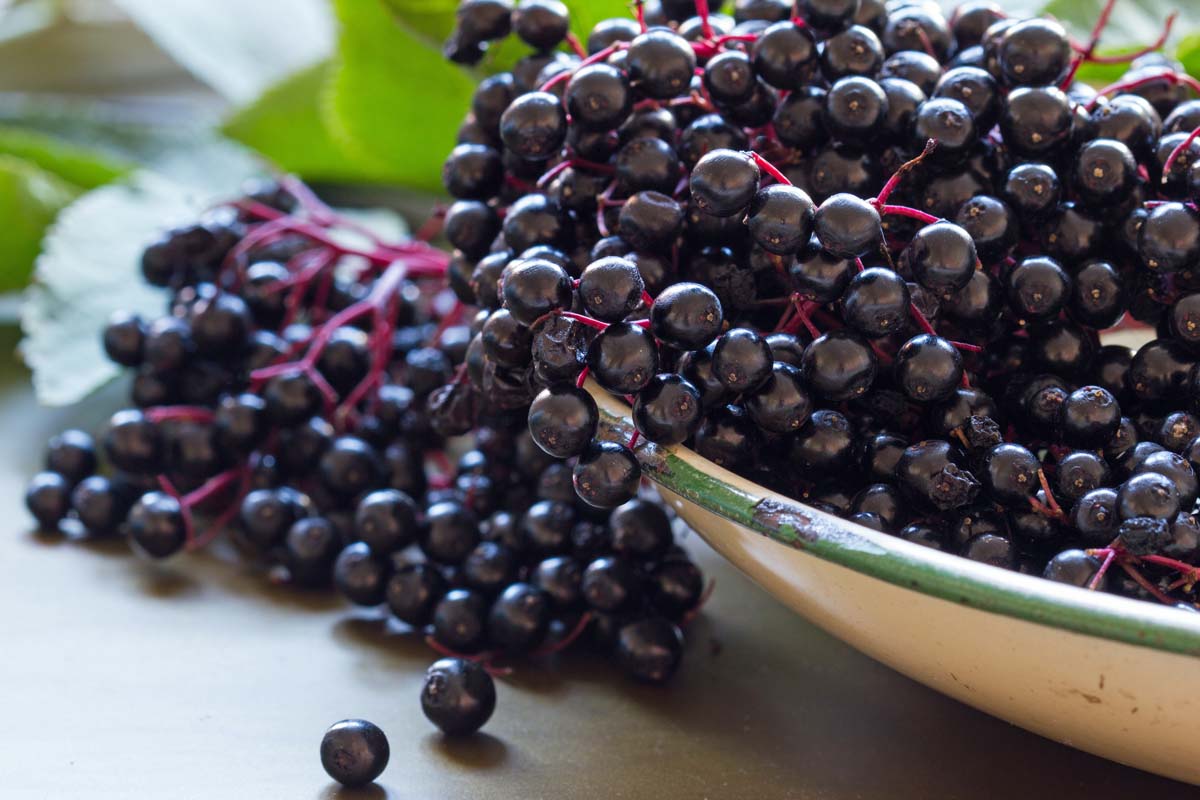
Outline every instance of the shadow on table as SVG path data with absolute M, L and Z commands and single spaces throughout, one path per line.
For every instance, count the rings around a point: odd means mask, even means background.
M 502 765 L 508 760 L 509 754 L 508 747 L 503 740 L 484 732 L 479 732 L 471 736 L 460 738 L 448 737 L 439 733 L 429 733 L 423 741 L 424 750 L 449 763 L 455 768 L 470 770 L 484 770 L 493 769 Z
M 335 783 L 331 783 L 319 794 L 319 800 L 385 800 L 389 795 L 386 789 L 375 783 L 360 787 L 351 788 Z

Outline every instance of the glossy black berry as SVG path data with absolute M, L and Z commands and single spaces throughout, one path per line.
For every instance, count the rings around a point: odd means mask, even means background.
M 628 50 L 625 63 L 631 80 L 646 96 L 656 99 L 668 99 L 683 93 L 690 84 L 696 65 L 696 57 L 690 44 L 683 38 L 667 30 L 655 29 L 639 35 L 633 40 Z
M 505 307 L 514 318 L 523 325 L 531 326 L 543 316 L 553 311 L 570 308 L 573 291 L 572 279 L 565 269 L 545 258 L 521 259 L 507 268 L 503 280 L 503 302 Z
M 93 475 L 79 482 L 71 493 L 70 500 L 72 509 L 87 533 L 92 536 L 105 536 L 115 533 L 125 518 L 129 508 L 128 492 L 122 486 L 103 476 Z
M 778 89 L 795 90 L 809 83 L 818 67 L 818 47 L 812 32 L 789 21 L 775 23 L 762 31 L 754 43 L 751 54 L 755 73 L 770 85 Z
M 852 194 L 843 193 L 833 195 L 820 204 L 815 213 L 814 231 L 823 248 L 833 255 L 850 259 L 865 256 L 875 248 L 881 237 L 880 218 L 877 210 L 864 200 Z
M 1117 493 L 1117 510 L 1122 519 L 1127 520 L 1139 517 L 1149 517 L 1161 520 L 1172 520 L 1180 509 L 1179 490 L 1170 479 L 1160 473 L 1150 472 L 1135 475 L 1122 484 Z
M 651 331 L 655 337 L 667 344 L 682 350 L 697 350 L 709 345 L 720 331 L 723 321 L 723 311 L 719 298 L 711 289 L 698 283 L 682 282 L 674 284 L 659 294 L 650 309 Z
M 25 492 L 25 505 L 43 531 L 57 531 L 59 523 L 71 508 L 71 484 L 61 475 L 55 472 L 42 472 L 35 475 L 30 481 Z
M 436 604 L 446 592 L 447 587 L 445 579 L 435 567 L 425 563 L 411 563 L 399 567 L 387 582 L 385 596 L 389 609 L 396 618 L 407 624 L 416 628 L 423 627 L 431 621 Z
M 1035 18 L 1017 22 L 1006 29 L 1001 38 L 998 54 L 1003 77 L 1010 85 L 1023 86 L 1043 86 L 1056 84 L 1064 77 L 1073 56 L 1068 37 L 1062 25 L 1054 20 Z
M 901 255 L 901 265 L 907 268 L 921 285 L 935 292 L 955 291 L 964 287 L 970 279 L 978 262 L 974 243 L 969 233 L 961 227 L 953 223 L 942 221 L 925 226 L 916 233 Z
M 769 252 L 782 255 L 796 253 L 809 242 L 813 229 L 815 214 L 815 205 L 807 193 L 797 187 L 780 184 L 773 184 L 758 191 L 751 204 L 746 220 L 751 238 L 761 247 Z
M 390 564 L 382 557 L 377 555 L 363 542 L 356 542 L 345 547 L 337 557 L 334 564 L 334 581 L 339 592 L 352 603 L 362 606 L 377 606 L 385 601 L 387 584 L 391 574 Z
M 421 693 L 421 706 L 425 716 L 445 734 L 451 736 L 464 736 L 474 733 L 488 721 L 495 709 L 496 695 L 494 680 L 479 663 L 459 658 L 444 658 L 434 663 L 427 671 Z
M 760 171 L 753 159 L 744 153 L 719 148 L 708 153 L 700 159 L 692 170 L 690 185 L 692 199 L 703 212 L 720 217 L 732 216 L 746 209 L 758 191 Z
M 713 355 L 713 371 L 718 380 L 732 393 L 737 394 L 752 391 L 762 384 L 770 375 L 772 360 L 770 349 L 765 339 L 750 329 L 734 328 L 721 335 L 716 342 Z
M 893 369 L 897 385 L 911 400 L 924 403 L 939 400 L 949 396 L 960 383 L 963 375 L 962 358 L 958 351 L 949 341 L 933 334 L 919 334 L 906 342 L 896 353 Z
M 636 264 L 622 257 L 604 257 L 594 261 L 581 272 L 578 290 L 579 296 L 588 314 L 594 318 L 606 322 L 621 322 L 642 302 L 645 284 Z
M 320 754 L 322 765 L 328 775 L 343 786 L 352 787 L 366 786 L 380 776 L 388 764 L 390 753 L 388 740 L 381 729 L 369 721 L 358 719 L 347 719 L 334 724 L 323 735 L 320 747 Z
M 584 571 L 581 583 L 581 591 L 584 599 L 588 606 L 595 611 L 620 613 L 630 611 L 637 607 L 642 598 L 643 589 L 641 577 L 633 567 L 625 560 L 613 557 L 600 557 L 591 562 Z
M 450 501 L 434 503 L 426 511 L 423 528 L 419 537 L 420 547 L 427 557 L 436 562 L 449 565 L 461 563 L 478 543 L 480 538 L 479 523 L 475 514 L 462 503 Z
M 104 330 L 102 339 L 105 352 L 112 361 L 123 366 L 131 367 L 140 365 L 143 359 L 146 325 L 139 315 L 126 312 L 118 312 L 111 316 Z
M 614 442 L 597 441 L 592 443 L 579 458 L 573 472 L 573 483 L 580 498 L 589 505 L 601 508 L 612 508 L 630 499 L 636 495 L 641 476 L 641 469 L 634 454 L 625 446 Z
M 582 453 L 595 436 L 599 417 L 596 403 L 586 391 L 571 384 L 558 384 L 541 391 L 534 399 L 530 407 L 528 416 L 529 430 L 535 442 L 546 452 L 558 458 L 567 458 Z
M 593 378 L 605 389 L 617 394 L 633 394 L 644 388 L 658 371 L 659 361 L 658 348 L 651 333 L 640 325 L 628 323 L 618 323 L 611 325 L 592 340 L 587 350 L 587 365 Z
M 828 400 L 838 402 L 864 395 L 875 380 L 877 361 L 875 354 L 862 338 L 845 330 L 839 330 L 824 334 L 813 341 L 805 351 L 801 368 L 802 375 L 806 383 Z
M 638 394 L 633 405 L 633 420 L 638 430 L 650 441 L 661 444 L 678 444 L 687 439 L 694 431 L 700 422 L 703 407 L 700 391 L 683 377 L 675 373 L 664 373 L 655 376 Z
M 616 656 L 618 663 L 627 675 L 639 681 L 651 683 L 662 683 L 669 679 L 677 670 L 682 658 L 683 638 L 680 629 L 669 621 L 660 617 L 651 617 L 621 627 L 617 637 Z
M 944 511 L 967 505 L 974 500 L 980 489 L 980 483 L 971 472 L 961 468 L 956 461 L 957 454 L 953 446 L 943 440 L 927 440 L 908 446 L 898 461 L 896 477 L 902 489 L 911 497 L 922 505 Z
M 187 541 L 188 534 L 181 504 L 176 498 L 162 492 L 147 492 L 132 507 L 127 518 L 126 527 L 131 541 L 139 551 L 154 559 L 166 558 L 182 550 Z
M 533 584 L 517 582 L 507 587 L 492 604 L 487 621 L 488 642 L 502 651 L 513 653 L 527 652 L 540 644 L 546 635 L 550 620 L 550 601 L 548 595 Z
M 500 121 L 500 134 L 506 148 L 522 158 L 534 161 L 544 161 L 556 154 L 564 142 L 567 131 L 566 112 L 557 96 L 546 92 L 531 92 L 517 97 L 504 112 Z

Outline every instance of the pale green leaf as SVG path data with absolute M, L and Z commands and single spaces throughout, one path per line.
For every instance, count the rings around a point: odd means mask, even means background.
M 102 353 L 98 335 L 112 312 L 122 309 L 156 315 L 163 309 L 161 291 L 145 284 L 140 275 L 140 252 L 169 227 L 192 223 L 220 201 L 236 194 L 243 181 L 262 173 L 260 162 L 239 146 L 211 134 L 191 137 L 191 147 L 183 152 L 160 151 L 155 161 L 163 172 L 137 171 L 124 180 L 89 192 L 63 210 L 45 236 L 22 311 L 22 353 L 32 370 L 39 399 L 49 405 L 62 405 L 78 401 L 117 373 Z
M 48 405 L 72 404 L 118 374 L 118 368 L 104 356 L 99 334 L 111 313 L 119 308 L 155 316 L 163 310 L 163 294 L 140 279 L 139 264 L 141 250 L 159 234 L 165 222 L 183 222 L 196 216 L 203 208 L 171 181 L 140 171 L 126 181 L 89 192 L 61 213 L 47 235 L 43 251 L 36 261 L 35 282 L 28 290 L 22 312 L 22 355 L 33 372 L 33 381 L 39 400 Z
M 104 102 L 68 101 L 43 98 L 0 96 L 0 123 L 51 136 L 63 142 L 93 151 L 116 161 L 134 163 L 182 183 L 218 192 L 236 189 L 239 177 L 261 169 L 256 157 L 247 148 L 223 138 L 203 124 L 204 120 L 181 113 L 165 120 L 160 114 L 139 114 L 136 109 Z
M 134 166 L 126 160 L 71 143 L 60 138 L 13 125 L 0 125 L 0 153 L 16 157 L 35 164 L 42 169 L 84 189 L 91 189 L 109 182 L 129 172 Z
M 34 259 L 37 255 L 44 232 L 59 211 L 77 197 L 82 190 L 31 162 L 9 155 L 0 155 L 0 219 L 4 219 L 4 235 L 0 237 L 0 291 L 10 291 L 24 286 L 27 282 Z

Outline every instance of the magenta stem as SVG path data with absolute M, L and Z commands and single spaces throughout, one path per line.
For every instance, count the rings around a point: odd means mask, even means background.
M 559 314 L 565 318 L 583 324 L 601 331 L 606 330 L 609 324 L 584 315 L 573 312 L 564 311 Z
M 172 406 L 158 406 L 145 409 L 143 413 L 151 421 L 155 423 L 171 420 L 196 422 L 201 423 L 212 423 L 214 415 L 211 409 L 200 406 L 174 405 Z
M 771 177 L 777 182 L 784 185 L 792 185 L 791 181 L 777 168 L 761 155 L 754 151 L 745 151 L 745 153 L 751 157 L 761 170 Z
M 1200 127 L 1197 127 L 1178 145 L 1173 149 L 1164 163 L 1162 179 L 1163 184 L 1167 182 L 1168 176 L 1177 159 L 1200 137 Z
M 878 209 L 881 214 L 888 214 L 906 217 L 918 220 L 928 224 L 940 221 L 941 218 L 920 210 L 905 206 L 893 205 L 880 205 Z

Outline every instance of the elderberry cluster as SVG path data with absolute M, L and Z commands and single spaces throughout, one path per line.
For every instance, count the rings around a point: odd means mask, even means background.
M 471 349 L 484 326 L 446 287 L 447 255 L 420 240 L 388 244 L 329 209 L 296 180 L 256 188 L 195 225 L 171 230 L 143 252 L 144 279 L 164 290 L 165 314 L 152 320 L 119 312 L 102 332 L 107 356 L 133 373 L 130 407 L 113 414 L 98 442 L 83 430 L 67 430 L 50 440 L 44 470 L 29 484 L 25 502 L 43 529 L 92 538 L 123 536 L 141 554 L 159 560 L 221 540 L 277 581 L 313 589 L 334 588 L 354 605 L 383 608 L 445 658 L 431 668 L 421 700 L 428 718 L 450 734 L 471 732 L 488 720 L 495 702 L 489 673 L 497 661 L 559 653 L 583 637 L 635 679 L 659 683 L 674 674 L 683 654 L 682 630 L 703 600 L 703 576 L 674 539 L 672 520 L 660 505 L 633 496 L 608 509 L 582 503 L 573 491 L 571 465 L 538 447 L 526 424 L 534 388 L 526 376 L 489 372 L 486 385 L 471 370 Z M 326 768 L 351 782 L 383 765 L 365 757 L 348 766 L 335 759 Z
M 461 301 L 479 308 L 466 358 L 468 379 L 487 398 L 532 384 L 529 431 L 543 451 L 573 461 L 575 491 L 591 506 L 612 507 L 633 498 L 639 483 L 638 443 L 681 444 L 759 483 L 865 526 L 968 558 L 1081 586 L 1193 607 L 1200 559 L 1196 469 L 1200 466 L 1200 105 L 1200 83 L 1156 51 L 1167 38 L 1121 58 L 1095 54 L 1113 3 L 1107 3 L 1088 42 L 1076 42 L 1055 20 L 1010 18 L 992 1 L 970 0 L 946 18 L 935 3 L 916 0 L 737 0 L 725 15 L 716 1 L 634 2 L 635 18 L 603 20 L 581 41 L 570 35 L 567 8 L 555 0 L 462 0 L 447 54 L 471 62 L 512 30 L 533 49 L 510 70 L 481 80 L 442 174 L 454 202 L 445 212 L 444 236 L 454 247 L 449 280 Z M 630 443 L 599 438 L 599 414 L 587 382 L 629 402 L 637 433 Z M 1074 79 L 1084 62 L 1129 63 L 1120 81 L 1097 90 Z M 1146 343 L 1135 350 L 1101 340 L 1115 327 L 1143 329 Z

